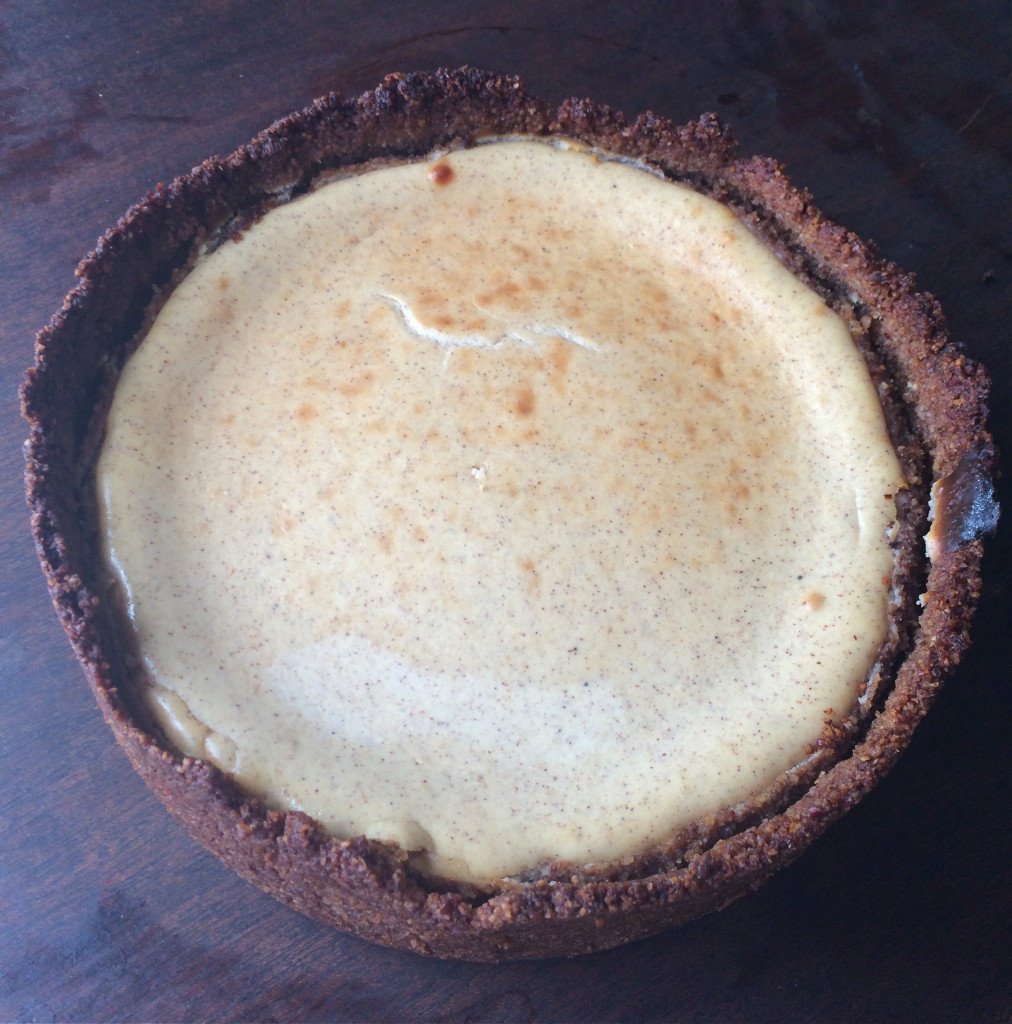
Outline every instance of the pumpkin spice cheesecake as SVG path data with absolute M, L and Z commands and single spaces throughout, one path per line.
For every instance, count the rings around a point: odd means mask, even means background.
M 630 123 L 608 109 L 574 100 L 555 110 L 526 94 L 518 80 L 467 70 L 393 77 L 354 103 L 330 97 L 274 126 L 225 161 L 209 161 L 132 209 L 79 268 L 80 284 L 42 334 L 22 398 L 29 423 L 28 486 L 37 542 L 56 605 L 116 737 L 151 788 L 197 839 L 254 883 L 312 916 L 381 943 L 467 960 L 543 956 L 605 948 L 727 904 L 789 861 L 885 774 L 964 646 L 978 587 L 979 535 L 993 525 L 993 447 L 985 429 L 986 377 L 946 339 L 937 305 L 850 234 L 827 222 L 768 159 L 742 160 L 712 117 L 679 129 L 648 115 Z

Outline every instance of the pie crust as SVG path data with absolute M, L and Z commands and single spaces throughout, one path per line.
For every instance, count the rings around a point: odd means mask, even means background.
M 968 644 L 969 621 L 979 593 L 981 538 L 998 519 L 991 481 L 996 455 L 985 425 L 988 382 L 985 373 L 949 341 L 937 302 L 855 236 L 825 220 L 772 159 L 737 157 L 732 139 L 712 115 L 680 128 L 648 113 L 631 122 L 606 107 L 571 99 L 555 109 L 528 95 L 519 80 L 466 68 L 429 74 L 394 75 L 355 102 L 329 96 L 275 124 L 225 160 L 211 159 L 171 184 L 154 189 L 109 231 L 76 270 L 81 281 L 37 339 L 35 363 L 22 390 L 23 411 L 32 431 L 26 449 L 27 490 L 37 548 L 57 610 L 116 739 L 146 782 L 195 839 L 254 884 L 312 917 L 376 942 L 437 956 L 489 961 L 590 952 L 641 937 L 721 907 L 762 883 L 861 798 L 891 767 Z M 460 147 L 487 136 L 562 136 L 651 166 L 730 207 L 789 269 L 841 315 L 864 356 L 909 486 L 897 496 L 898 523 L 890 632 L 879 656 L 883 680 L 843 725 L 827 726 L 809 760 L 756 799 L 696 823 L 658 850 L 591 869 L 556 863 L 489 888 L 423 877 L 397 847 L 363 838 L 336 840 L 304 813 L 269 811 L 213 765 L 174 753 L 128 686 L 125 647 L 99 550 L 91 481 L 105 417 L 120 370 L 174 285 L 203 249 L 237 234 L 269 209 L 346 167 L 358 171 Z

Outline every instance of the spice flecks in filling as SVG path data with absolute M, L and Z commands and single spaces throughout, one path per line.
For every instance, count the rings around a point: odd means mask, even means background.
M 644 850 L 701 816 L 749 797 L 802 759 L 829 706 L 846 716 L 886 634 L 892 495 L 903 482 L 868 375 L 844 326 L 720 205 L 634 167 L 535 142 L 504 142 L 334 182 L 268 214 L 240 238 L 201 259 L 171 297 L 122 375 L 97 473 L 110 567 L 124 589 L 158 718 L 183 752 L 213 760 L 274 805 L 305 810 L 339 835 L 365 834 L 423 851 L 430 870 L 476 881 L 519 872 L 553 859 L 600 862 Z

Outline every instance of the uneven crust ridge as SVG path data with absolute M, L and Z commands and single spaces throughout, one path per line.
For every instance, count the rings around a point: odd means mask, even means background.
M 788 863 L 877 783 L 891 767 L 969 642 L 969 621 L 979 593 L 980 534 L 993 526 L 996 514 L 990 483 L 996 453 L 986 428 L 987 376 L 949 340 L 937 302 L 855 236 L 826 220 L 772 159 L 738 157 L 729 135 L 711 114 L 681 128 L 647 113 L 630 122 L 607 107 L 572 99 L 555 110 L 528 95 L 519 79 L 464 69 L 393 76 L 355 102 L 330 96 L 275 124 L 224 160 L 212 159 L 168 185 L 154 188 L 109 231 L 76 270 L 80 281 L 39 337 L 21 398 L 32 433 L 26 447 L 26 481 L 36 543 L 57 612 L 85 669 L 104 716 L 138 772 L 194 837 L 240 874 L 298 910 L 369 940 L 433 955 L 481 961 L 572 954 L 617 945 L 724 906 Z M 143 711 L 120 686 L 127 673 L 95 549 L 88 483 L 102 422 L 120 368 L 167 293 L 202 248 L 241 230 L 269 208 L 308 189 L 319 176 L 469 144 L 482 135 L 561 135 L 650 164 L 727 205 L 844 318 L 867 362 L 910 488 L 902 495 L 894 588 L 901 595 L 880 660 L 891 683 L 842 729 L 827 730 L 807 769 L 748 806 L 699 824 L 660 851 L 596 870 L 548 869 L 542 877 L 484 893 L 416 877 L 404 853 L 380 842 L 332 839 L 304 814 L 273 812 L 239 791 L 213 766 L 177 755 L 161 744 Z M 935 492 L 934 557 L 926 576 L 920 547 L 928 525 L 928 488 L 941 481 Z M 927 595 L 919 615 L 912 597 Z

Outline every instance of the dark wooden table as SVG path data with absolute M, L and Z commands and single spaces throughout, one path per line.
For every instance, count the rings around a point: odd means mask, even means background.
M 543 96 L 588 95 L 632 113 L 648 108 L 682 121 L 715 109 L 732 124 L 745 149 L 778 155 L 829 214 L 877 243 L 943 301 L 954 335 L 994 374 L 993 426 L 1005 450 L 1012 451 L 1012 348 L 1009 344 L 1010 93 L 1008 88 L 1009 14 L 1004 2 L 740 0 L 726 3 L 445 2 L 175 2 L 88 0 L 60 5 L 8 0 L 0 5 L 0 409 L 5 443 L 0 451 L 0 1020 L 809 1021 L 999 1021 L 1012 1009 L 1009 982 L 1008 686 L 1012 660 L 1008 528 L 991 543 L 976 646 L 943 694 L 899 768 L 862 806 L 760 893 L 717 915 L 646 942 L 584 959 L 491 967 L 437 962 L 373 947 L 318 926 L 251 889 L 190 842 L 134 776 L 102 722 L 48 603 L 30 540 L 22 495 L 16 387 L 32 356 L 32 337 L 70 289 L 75 262 L 134 199 L 212 153 L 227 153 L 271 120 L 327 91 L 357 94 L 391 71 L 468 63 L 521 74 Z

